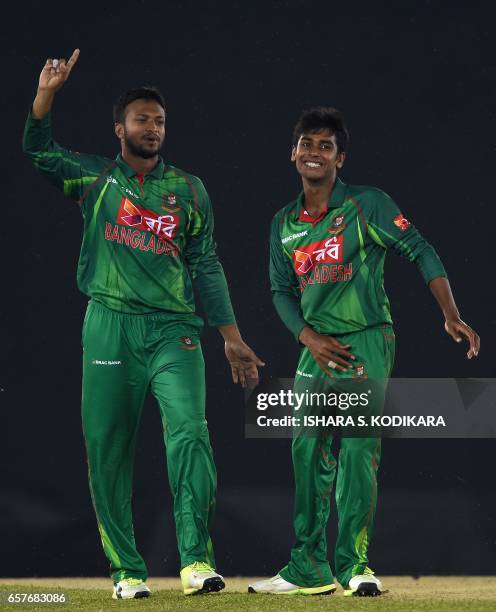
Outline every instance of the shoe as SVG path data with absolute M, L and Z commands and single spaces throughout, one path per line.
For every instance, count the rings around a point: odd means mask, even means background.
M 366 574 L 364 575 L 355 575 L 350 581 L 348 586 L 344 591 L 344 596 L 380 596 L 383 592 L 382 582 L 372 574 Z
M 278 574 L 277 575 L 269 579 L 260 580 L 248 586 L 248 593 L 266 593 L 292 595 L 331 595 L 336 589 L 335 584 L 330 584 L 318 587 L 301 587 L 293 584 L 287 581 Z
M 129 578 L 120 581 L 114 585 L 112 599 L 128 599 L 149 597 L 151 595 L 151 591 L 141 579 Z
M 182 569 L 180 573 L 184 595 L 203 594 L 220 591 L 226 587 L 222 576 L 216 573 L 207 563 L 201 562 L 195 562 Z

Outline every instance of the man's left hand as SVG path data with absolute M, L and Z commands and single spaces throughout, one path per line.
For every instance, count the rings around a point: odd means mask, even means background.
M 244 389 L 249 381 L 250 386 L 258 384 L 258 367 L 263 367 L 265 364 L 242 339 L 225 340 L 225 351 L 226 357 L 229 362 L 231 367 L 232 377 L 234 383 L 240 383 Z
M 470 345 L 469 351 L 467 353 L 467 358 L 471 359 L 478 356 L 480 345 L 480 339 L 477 333 L 472 328 L 459 318 L 445 321 L 445 331 L 457 342 L 462 342 L 462 335 L 467 339 Z

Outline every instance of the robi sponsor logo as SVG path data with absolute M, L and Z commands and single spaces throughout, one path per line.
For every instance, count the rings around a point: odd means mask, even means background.
M 158 215 L 152 211 L 137 206 L 124 197 L 121 202 L 117 217 L 117 224 L 129 226 L 137 229 L 151 232 L 163 240 L 172 240 L 175 236 L 179 225 L 180 217 L 172 214 Z
M 146 252 L 150 251 L 157 255 L 171 256 L 175 257 L 179 255 L 179 249 L 174 240 L 180 221 L 180 217 L 172 214 L 158 215 L 152 211 L 137 206 L 124 197 L 121 202 L 116 221 L 116 225 L 106 222 L 105 227 L 105 240 L 110 241 Z
M 313 243 L 309 245 L 299 247 L 293 250 L 293 260 L 295 272 L 300 276 L 309 272 L 316 264 L 329 263 L 340 263 L 343 258 L 343 235 L 339 235 L 328 239 Z

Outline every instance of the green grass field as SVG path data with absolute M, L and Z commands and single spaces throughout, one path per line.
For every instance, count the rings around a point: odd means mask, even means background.
M 247 594 L 247 585 L 253 578 L 226 578 L 226 590 L 221 593 L 198 596 L 185 597 L 181 592 L 179 578 L 150 578 L 147 583 L 153 591 L 152 598 L 137 600 L 111 600 L 111 580 L 102 578 L 6 578 L 0 580 L 1 607 L 18 610 L 79 609 L 95 611 L 128 608 L 144 610 L 214 610 L 230 612 L 239 611 L 276 611 L 280 612 L 296 610 L 381 610 L 397 612 L 407 610 L 411 611 L 466 610 L 496 610 L 496 577 L 440 577 L 426 576 L 415 580 L 410 577 L 383 577 L 382 582 L 388 592 L 378 598 L 345 598 L 340 589 L 333 596 L 284 596 Z M 11 593 L 43 593 L 64 592 L 68 598 L 68 604 L 7 604 L 7 596 Z

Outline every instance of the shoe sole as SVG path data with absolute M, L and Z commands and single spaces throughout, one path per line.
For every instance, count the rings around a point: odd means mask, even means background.
M 204 581 L 202 588 L 197 590 L 185 591 L 185 595 L 200 595 L 222 591 L 225 587 L 225 582 L 219 577 L 212 577 Z
M 375 583 L 360 583 L 355 591 L 349 590 L 345 590 L 344 593 L 345 596 L 370 597 L 374 597 L 381 596 L 382 592 Z
M 296 595 L 311 596 L 319 596 L 323 595 L 326 596 L 331 595 L 335 593 L 336 589 L 335 587 L 329 588 L 326 590 L 319 590 L 323 587 L 307 588 L 301 588 L 296 590 L 283 592 L 259 592 L 252 588 L 254 587 L 248 586 L 248 593 L 253 594 L 288 595 L 292 596 Z
M 149 597 L 151 593 L 146 591 L 140 591 L 142 592 L 138 592 L 132 597 L 123 597 L 119 594 L 115 593 L 112 596 L 112 598 L 117 600 L 120 599 L 134 599 L 145 598 Z

